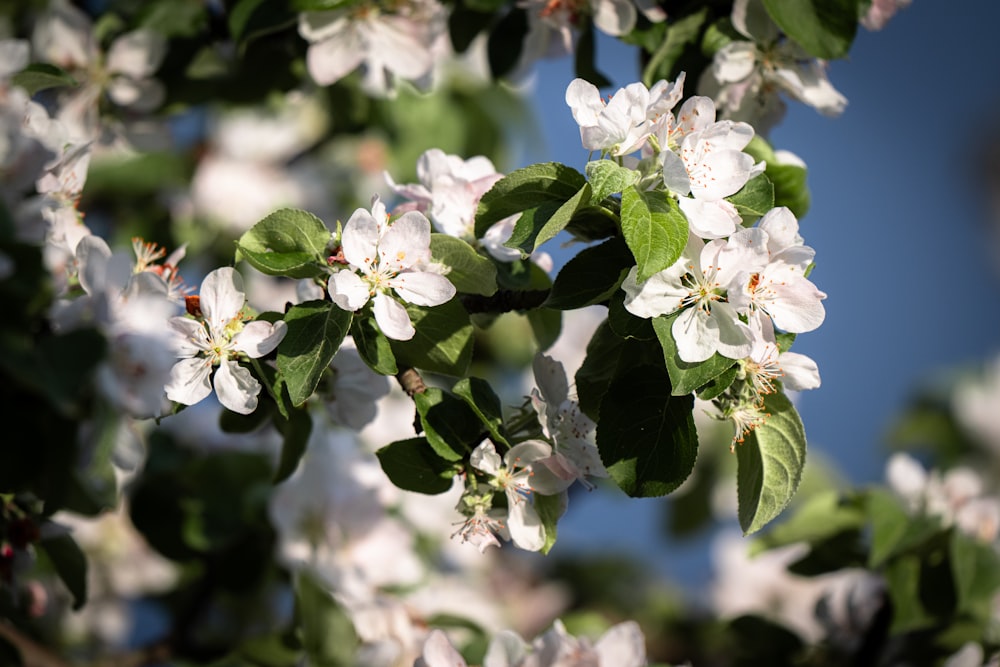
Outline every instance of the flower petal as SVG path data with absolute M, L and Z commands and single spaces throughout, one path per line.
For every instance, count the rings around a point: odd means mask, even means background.
M 442 304 L 450 300 L 456 293 L 456 287 L 445 277 L 436 273 L 415 271 L 407 271 L 401 273 L 390 281 L 390 284 L 398 296 L 410 303 L 423 306 L 434 306 Z
M 241 275 L 232 267 L 221 267 L 208 274 L 202 283 L 200 293 L 200 308 L 212 331 L 220 331 L 234 318 L 238 315 L 245 303 L 245 294 L 243 290 L 243 283 Z
M 199 402 L 211 394 L 212 388 L 210 377 L 212 365 L 208 359 L 201 357 L 179 360 L 171 369 L 170 378 L 165 387 L 167 398 L 173 401 L 187 405 L 193 405 Z
M 272 323 L 261 320 L 257 320 L 246 324 L 242 330 L 232 339 L 233 349 L 244 353 L 253 358 L 259 358 L 274 350 L 287 333 L 287 325 L 283 320 Z
M 414 336 L 415 332 L 406 310 L 401 304 L 391 297 L 385 294 L 377 294 L 374 299 L 373 309 L 375 318 L 379 327 L 387 337 L 397 340 L 409 340 Z
M 328 291 L 333 302 L 343 309 L 350 311 L 357 311 L 367 303 L 370 297 L 370 290 L 367 284 L 356 274 L 349 270 L 341 270 L 331 276 L 328 282 Z
M 221 363 L 216 373 L 214 379 L 215 390 L 220 403 L 231 411 L 241 414 L 250 414 L 256 409 L 258 402 L 257 396 L 262 387 L 249 371 L 232 360 Z

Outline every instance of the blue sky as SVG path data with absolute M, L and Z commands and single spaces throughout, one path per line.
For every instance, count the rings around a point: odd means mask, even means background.
M 775 147 L 796 153 L 808 164 L 813 209 L 801 220 L 801 233 L 818 254 L 812 280 L 828 294 L 826 321 L 819 330 L 799 336 L 794 349 L 818 361 L 823 387 L 801 395 L 798 402 L 812 451 L 824 453 L 856 484 L 881 480 L 887 449 L 882 435 L 916 386 L 959 364 L 977 363 L 1000 351 L 1000 268 L 996 263 L 995 239 L 987 235 L 986 193 L 976 186 L 972 152 L 984 143 L 991 120 L 1000 126 L 1000 56 L 993 45 L 995 28 L 1000 22 L 1000 3 L 974 2 L 963 5 L 964 11 L 942 11 L 940 4 L 917 0 L 879 32 L 860 31 L 848 59 L 831 63 L 830 80 L 850 101 L 842 117 L 828 118 L 793 102 L 787 116 L 770 137 Z M 550 140 L 547 158 L 582 168 L 587 156 L 562 94 L 572 75 L 568 60 L 542 64 L 534 101 L 544 135 Z M 599 43 L 598 66 L 620 86 L 638 79 L 633 50 L 606 39 Z M 642 545 L 631 526 L 604 537 Z M 637 516 L 653 511 L 612 502 L 615 511 Z M 591 539 L 601 537 L 595 516 L 584 518 Z M 572 522 L 560 538 L 575 539 Z

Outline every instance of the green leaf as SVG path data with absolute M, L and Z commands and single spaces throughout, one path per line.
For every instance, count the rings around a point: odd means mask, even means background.
M 746 223 L 751 223 L 762 216 L 774 207 L 774 186 L 765 174 L 760 174 L 747 182 L 741 190 L 726 199 L 736 206 L 737 211 Z
M 11 81 L 12 85 L 24 88 L 29 96 L 33 96 L 38 92 L 49 88 L 65 86 L 75 86 L 79 83 L 69 74 L 57 66 L 47 63 L 32 63 L 13 76 Z
M 554 237 L 568 225 L 577 211 L 589 203 L 591 196 L 590 184 L 585 185 L 570 199 L 556 206 L 557 202 L 548 202 L 536 208 L 525 211 L 517 221 L 510 238 L 503 244 L 507 247 L 520 249 L 525 254 L 531 253 L 545 242 Z
M 595 62 L 596 54 L 596 44 L 594 27 L 592 21 L 582 21 L 578 32 L 574 56 L 574 71 L 576 76 L 586 80 L 599 88 L 610 86 L 612 82 L 596 68 Z
M 256 38 L 270 33 L 279 31 L 295 24 L 298 15 L 288 7 L 288 3 L 283 0 L 239 0 L 228 12 L 228 24 L 232 38 L 238 43 L 244 44 Z
M 376 451 L 376 455 L 385 473 L 393 484 L 402 489 L 430 495 L 442 494 L 452 488 L 456 467 L 454 463 L 441 457 L 429 443 L 427 438 L 412 438 L 394 442 Z
M 650 88 L 657 80 L 663 79 L 674 80 L 679 73 L 677 63 L 692 46 L 698 42 L 702 27 L 708 14 L 708 9 L 704 8 L 699 11 L 685 16 L 672 17 L 667 26 L 667 33 L 664 39 L 660 41 L 657 48 L 652 53 L 645 65 L 642 75 L 643 82 Z
M 483 423 L 466 402 L 440 389 L 432 387 L 421 393 L 415 394 L 413 398 L 427 440 L 440 458 L 449 461 L 459 461 L 480 443 L 486 430 Z
M 829 490 L 817 494 L 809 498 L 786 520 L 770 529 L 753 542 L 752 550 L 755 552 L 799 542 L 814 543 L 834 536 L 842 532 L 861 529 L 867 520 L 865 509 L 854 498 L 846 497 L 836 490 Z
M 549 296 L 545 302 L 546 307 L 561 310 L 573 310 L 607 301 L 610 296 L 619 290 L 622 281 L 634 262 L 633 256 L 622 239 L 617 237 L 581 251 L 564 265 L 555 278 Z
M 275 426 L 283 438 L 281 451 L 277 469 L 274 474 L 273 483 L 277 484 L 286 479 L 295 471 L 307 448 L 313 426 L 309 411 L 304 409 L 291 410 L 287 419 L 276 416 L 274 420 Z
M 763 0 L 768 13 L 781 30 L 814 57 L 828 60 L 846 57 L 856 35 L 858 21 L 858 0 Z
M 800 219 L 808 212 L 811 200 L 810 192 L 807 185 L 807 169 L 794 165 L 769 164 L 765 171 L 766 176 L 770 179 L 774 187 L 775 206 L 784 206 L 790 209 L 795 216 Z
M 82 608 L 86 601 L 88 592 L 87 588 L 87 574 L 88 564 L 85 555 L 73 538 L 68 534 L 60 534 L 40 540 L 37 544 L 39 548 L 48 558 L 59 577 L 66 586 L 73 598 L 72 610 L 76 611 Z
M 897 634 L 925 628 L 934 624 L 935 620 L 926 610 L 921 598 L 921 562 L 917 556 L 909 555 L 892 561 L 883 571 L 893 610 L 890 634 Z
M 266 274 L 300 279 L 315 277 L 326 273 L 327 267 L 326 257 L 327 247 L 333 235 L 320 219 L 308 212 L 295 209 L 281 209 L 267 216 L 242 235 L 237 244 L 239 253 L 255 268 Z
M 489 35 L 487 45 L 487 54 L 491 72 L 494 79 L 502 78 L 515 68 L 520 58 L 525 37 L 529 29 L 527 12 L 523 8 L 515 7 L 505 14 L 494 26 Z M 477 226 L 477 238 L 483 237 Z
M 745 536 L 754 533 L 780 514 L 790 501 L 801 480 L 806 454 L 806 442 L 804 428 L 797 412 L 789 399 L 780 392 L 765 396 L 764 409 L 769 415 L 765 422 L 749 433 L 742 444 L 737 445 L 738 475 L 738 519 Z
M 691 473 L 697 456 L 698 442 L 692 412 L 694 403 L 693 398 L 671 396 L 668 376 L 662 367 L 637 366 L 614 378 L 601 404 L 597 432 L 597 443 L 602 460 L 616 484 L 631 497 L 662 496 L 676 489 Z
M 461 239 L 446 234 L 432 233 L 431 238 L 431 251 L 433 259 L 451 268 L 446 276 L 458 292 L 490 296 L 497 291 L 497 274 L 496 265 L 489 259 L 476 252 L 473 247 Z
M 391 340 L 390 345 L 398 364 L 452 376 L 461 376 L 465 374 L 471 360 L 473 344 L 473 329 L 468 314 L 456 298 L 434 307 L 424 307 L 407 304 L 406 308 L 416 332 L 411 340 L 403 341 Z
M 634 186 L 629 186 L 622 195 L 621 223 L 626 242 L 636 260 L 638 268 L 637 281 L 643 282 L 655 274 L 669 267 L 680 257 L 686 246 L 688 238 L 688 223 L 675 201 L 663 192 L 655 191 L 641 192 Z
M 576 196 L 587 182 L 584 176 L 574 169 L 559 163 L 549 162 L 536 164 L 512 172 L 497 182 L 480 199 L 476 216 L 475 232 L 476 238 L 482 238 L 491 225 L 509 216 L 536 208 L 546 204 L 555 206 L 552 210 L 557 210 L 560 205 Z
M 624 307 L 625 292 L 619 289 L 611 295 L 608 305 L 608 321 L 613 331 L 619 336 L 626 339 L 633 338 L 643 340 L 656 340 L 656 334 L 652 326 L 652 319 L 637 317 Z
M 496 444 L 510 445 L 504 433 L 502 405 L 500 399 L 486 380 L 476 377 L 468 377 L 458 381 L 452 389 L 453 394 L 464 400 L 468 406 L 476 415 L 489 432 L 491 438 Z
M 671 329 L 678 312 L 670 315 L 653 318 L 653 327 L 662 348 L 666 367 L 670 377 L 674 395 L 684 395 L 703 387 L 722 375 L 736 364 L 735 360 L 724 357 L 717 353 L 704 362 L 695 363 L 685 362 L 679 358 Z
M 314 667 L 339 667 L 354 664 L 355 654 L 360 643 L 350 617 L 338 604 L 329 591 L 311 578 L 308 574 L 302 573 L 296 577 L 296 600 L 294 626 L 298 628 L 303 648 L 307 657 L 303 662 Z
M 599 202 L 612 194 L 621 193 L 628 187 L 636 184 L 641 179 L 638 171 L 622 166 L 611 160 L 602 159 L 588 162 L 585 168 L 586 177 L 592 188 L 592 201 Z
M 567 505 L 565 496 L 559 495 L 548 496 L 535 493 L 533 497 L 535 509 L 541 520 L 545 533 L 545 541 L 543 546 L 540 550 L 542 554 L 548 554 L 557 540 L 558 519 L 565 513 Z
M 360 356 L 373 371 L 382 375 L 394 375 L 398 373 L 398 367 L 392 347 L 388 339 L 377 327 L 373 317 L 353 317 L 350 330 Z
M 950 562 L 958 600 L 958 611 L 970 614 L 985 622 L 990 619 L 993 599 L 1000 584 L 1000 564 L 995 549 L 989 544 L 981 542 L 959 530 L 953 530 L 949 544 Z
M 938 519 L 924 516 L 910 516 L 895 495 L 887 490 L 875 488 L 869 492 L 866 499 L 871 528 L 871 546 L 869 556 L 869 566 L 873 568 L 880 567 L 890 559 L 919 548 L 944 530 Z
M 600 405 L 612 382 L 617 376 L 636 366 L 661 363 L 662 353 L 657 344 L 631 339 L 623 339 L 613 332 L 609 323 L 606 319 L 595 331 L 587 346 L 585 358 L 575 376 L 575 381 L 581 410 L 595 421 L 599 418 Z
M 322 376 L 329 366 L 351 326 L 353 315 L 328 301 L 314 300 L 292 306 L 285 315 L 284 320 L 287 326 L 287 332 L 277 349 L 277 367 L 283 378 L 293 405 L 301 407 L 312 395 Z

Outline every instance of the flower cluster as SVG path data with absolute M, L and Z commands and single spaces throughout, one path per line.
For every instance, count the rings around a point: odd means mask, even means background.
M 583 147 L 621 158 L 640 151 L 644 158 L 636 164 L 641 185 L 665 192 L 676 201 L 687 222 L 687 245 L 673 264 L 641 281 L 638 266 L 632 268 L 622 283 L 626 310 L 640 318 L 671 317 L 671 332 L 680 361 L 695 365 L 718 355 L 738 362 L 739 381 L 716 401 L 724 417 L 736 423 L 735 443 L 766 419 L 762 398 L 775 390 L 774 381 L 780 378 L 789 390 L 819 387 L 819 372 L 812 360 L 781 348 L 777 332 L 796 334 L 815 330 L 825 319 L 824 294 L 807 278 L 815 253 L 798 233 L 798 222 L 788 207 L 774 207 L 749 227 L 730 198 L 740 192 L 750 181 L 763 174 L 766 166 L 744 151 L 754 136 L 754 129 L 744 121 L 716 120 L 716 105 L 708 97 L 692 96 L 673 114 L 673 108 L 682 97 L 683 74 L 674 83 L 660 81 L 650 89 L 637 82 L 619 90 L 605 102 L 594 86 L 578 78 L 567 87 L 566 99 L 579 126 Z

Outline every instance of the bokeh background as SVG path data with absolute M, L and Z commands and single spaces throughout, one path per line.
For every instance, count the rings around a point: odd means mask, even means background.
M 932 390 L 954 372 L 1000 354 L 1000 237 L 996 204 L 997 156 L 1000 139 L 1000 57 L 993 32 L 1000 21 L 1000 3 L 976 1 L 945 7 L 943 3 L 917 0 L 876 33 L 860 28 L 848 59 L 830 63 L 829 80 L 850 101 L 842 117 L 826 118 L 805 105 L 791 102 L 786 116 L 769 137 L 775 148 L 791 151 L 807 163 L 813 205 L 801 222 L 801 234 L 817 252 L 813 281 L 827 293 L 827 318 L 821 329 L 799 336 L 794 349 L 818 361 L 823 387 L 796 397 L 809 439 L 810 464 L 838 472 L 847 483 L 862 485 L 881 480 L 890 449 L 887 437 L 895 419 L 918 393 Z M 706 552 L 719 531 L 734 529 L 736 520 L 683 541 L 669 541 L 662 529 L 665 500 L 635 501 L 609 492 L 574 498 L 575 505 L 560 525 L 559 551 L 629 551 L 696 591 L 710 577 L 712 563 Z M 573 73 L 570 61 L 539 62 L 531 97 L 543 138 L 530 160 L 555 160 L 582 169 L 588 159 L 562 94 Z M 598 68 L 615 83 L 607 92 L 641 78 L 633 50 L 609 38 L 598 42 Z M 570 255 L 552 249 L 557 265 Z

